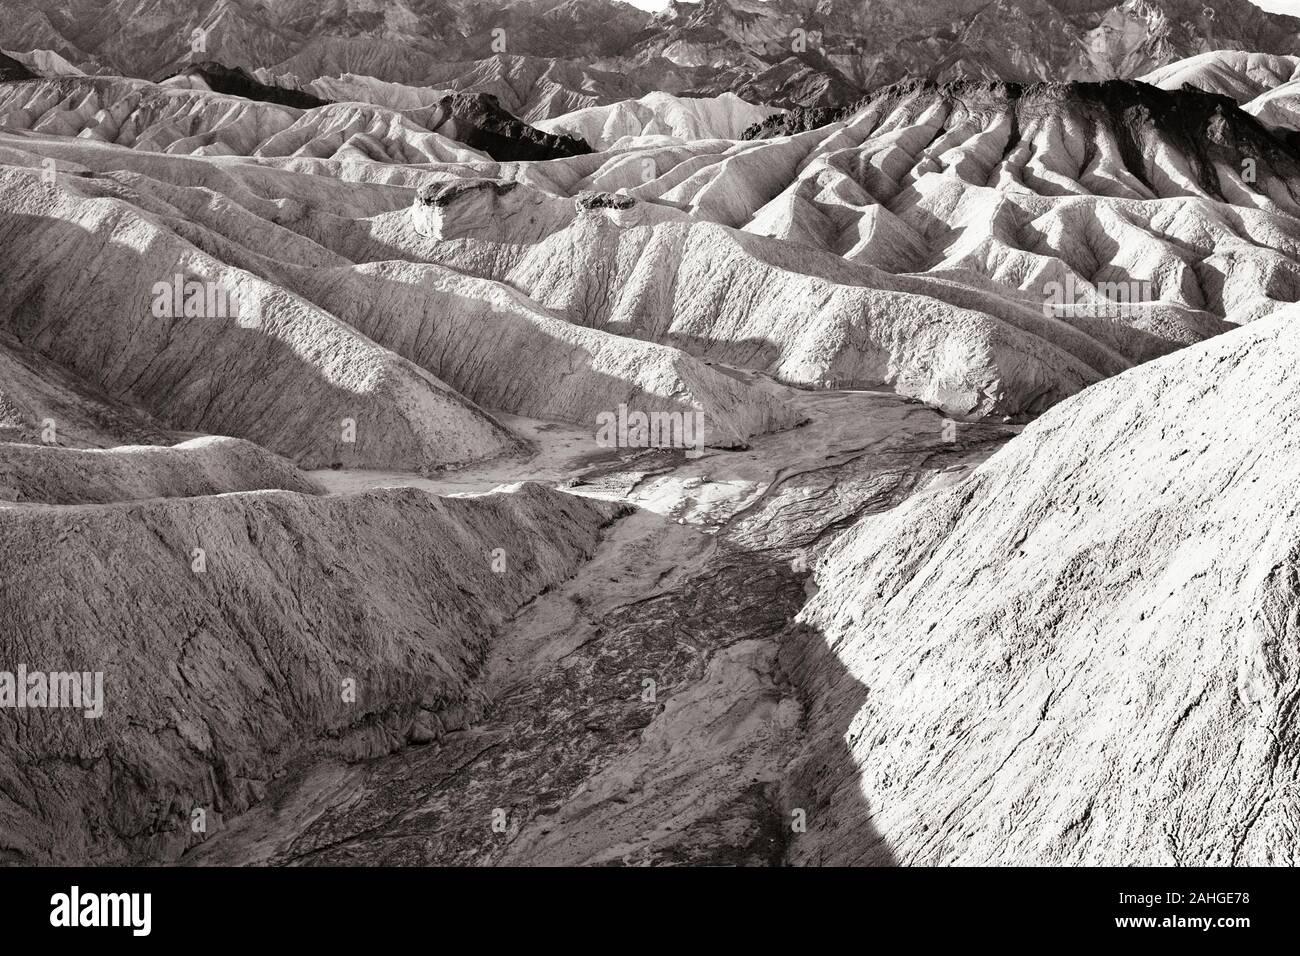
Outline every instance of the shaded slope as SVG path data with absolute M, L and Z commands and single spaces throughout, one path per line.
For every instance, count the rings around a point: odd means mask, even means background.
M 326 105 L 331 102 L 300 90 L 290 89 L 261 83 L 245 70 L 237 67 L 228 67 L 216 61 L 204 61 L 187 67 L 160 81 L 160 85 L 187 88 L 208 89 L 219 93 L 238 96 L 248 99 L 288 106 L 298 109 L 309 109 Z
M 450 117 L 443 123 L 430 126 L 450 137 L 482 151 L 499 161 L 538 161 L 590 153 L 592 148 L 579 136 L 540 130 L 526 124 L 503 109 L 495 96 L 485 93 L 457 93 L 439 101 L 439 110 Z
M 6 785 L 0 796 L 0 853 L 7 862 L 109 863 L 143 859 L 171 860 L 259 800 L 272 777 L 305 755 L 372 756 L 462 725 L 477 708 L 476 677 L 493 632 L 527 600 L 570 575 L 618 509 L 529 485 L 514 493 L 471 499 L 440 499 L 410 488 L 328 499 L 278 492 L 155 501 L 130 505 L 1 509 L 0 654 L 33 670 L 103 671 L 103 715 L 95 720 L 69 710 L 0 711 L 0 765 Z M 504 572 L 493 571 L 494 547 L 507 548 Z M 194 548 L 204 549 L 204 570 L 196 574 Z M 205 829 L 194 830 L 195 810 L 204 810 Z
M 0 82 L 18 81 L 38 78 L 39 74 L 34 72 L 21 62 L 0 52 Z
M 320 490 L 312 481 L 287 462 L 246 441 L 228 438 L 197 438 L 172 446 L 117 446 L 110 449 L 72 449 L 53 446 L 0 442 L 0 498 L 24 503 L 73 504 L 103 503 L 164 497 L 188 497 L 267 489 L 279 489 L 311 494 Z
M 45 441 L 65 447 L 109 447 L 121 444 L 165 444 L 175 440 L 174 434 L 140 409 L 115 399 L 79 377 L 24 346 L 7 333 L 0 333 L 0 441 L 38 443 Z
M 434 377 L 384 350 L 338 320 L 264 280 L 207 255 L 126 200 L 102 196 L 93 181 L 72 176 L 49 188 L 32 171 L 0 166 L 0 244 L 16 252 L 0 286 L 0 323 L 24 344 L 119 399 L 143 406 L 171 427 L 245 437 L 310 468 L 340 462 L 423 471 L 512 452 L 519 446 L 503 427 Z M 155 283 L 173 284 L 175 275 L 238 298 L 239 309 L 190 317 L 155 315 Z M 96 262 L 96 270 L 68 276 L 61 266 L 69 261 Z

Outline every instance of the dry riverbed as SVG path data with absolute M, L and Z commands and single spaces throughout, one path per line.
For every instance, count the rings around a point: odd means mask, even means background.
M 796 832 L 787 767 L 798 752 L 807 702 L 778 665 L 778 652 L 806 598 L 819 550 L 862 515 L 892 507 L 915 491 L 958 480 L 1012 436 L 1012 427 L 947 422 L 938 412 L 886 392 L 790 392 L 810 421 L 800 428 L 757 440 L 749 450 L 686 458 L 680 451 L 614 452 L 594 449 L 590 435 L 572 427 L 506 418 L 507 425 L 536 444 L 536 453 L 430 479 L 371 472 L 321 471 L 311 475 L 332 494 L 405 483 L 445 495 L 478 495 L 525 480 L 546 481 L 573 493 L 623 501 L 634 510 L 612 526 L 594 558 L 566 583 L 531 602 L 499 634 L 481 672 L 485 709 L 436 741 L 363 763 L 324 762 L 298 768 L 274 783 L 266 800 L 186 856 L 195 864 L 562 864 L 781 863 Z

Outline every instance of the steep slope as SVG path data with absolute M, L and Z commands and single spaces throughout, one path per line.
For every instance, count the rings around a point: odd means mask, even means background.
M 1300 392 L 1292 373 L 1300 352 L 1300 323 L 1294 308 L 1095 386 L 1041 417 L 964 482 L 861 523 L 829 549 L 816 569 L 818 592 L 801 616 L 809 630 L 787 662 L 815 702 L 809 727 L 821 745 L 806 756 L 790 805 L 808 808 L 809 830 L 791 845 L 793 862 L 925 864 L 1294 865 L 1300 762 L 1295 718 L 1300 497 L 1291 478 L 1300 464 Z
M 580 137 L 543 132 L 521 121 L 501 107 L 495 96 L 487 93 L 445 93 L 430 98 L 419 95 L 436 91 L 403 87 L 397 88 L 416 95 L 396 98 L 403 106 L 379 101 L 385 97 L 369 95 L 369 86 L 358 96 L 348 96 L 345 84 L 338 84 L 342 97 L 407 111 L 405 117 L 417 125 L 479 150 L 499 160 L 543 160 L 561 156 L 577 155 L 591 151 Z M 309 110 L 328 105 L 333 101 L 297 89 L 261 83 L 246 72 L 211 62 L 188 68 L 162 81 L 160 85 L 213 91 Z M 384 160 L 388 157 L 382 152 L 370 158 Z
M 293 292 L 488 408 L 581 422 L 628 399 L 654 410 L 683 410 L 679 395 L 689 392 L 733 441 L 793 423 L 768 399 L 682 356 L 757 369 L 798 385 L 886 385 L 959 414 L 1032 414 L 1100 379 L 1300 299 L 1300 204 L 1292 190 L 1300 165 L 1291 147 L 1225 98 L 1191 89 L 1166 92 L 1144 84 L 912 84 L 885 88 L 830 124 L 783 137 L 784 117 L 749 141 L 629 142 L 616 151 L 531 162 L 393 166 L 348 147 L 346 161 L 312 158 L 326 132 L 382 109 L 344 103 L 305 112 L 256 148 L 259 160 L 292 155 L 292 177 L 248 165 L 208 166 L 100 152 L 67 154 L 106 171 L 134 169 L 153 181 L 130 201 L 187 225 L 176 227 L 209 255 Z M 516 352 L 481 347 L 505 328 L 513 349 L 558 356 L 520 376 L 505 371 Z M 211 207 L 199 183 L 239 197 L 237 206 Z M 282 255 L 265 256 L 268 219 Z M 242 101 L 242 108 L 288 109 Z M 659 352 L 638 339 L 673 347 Z
M 3 53 L 0 53 L 0 82 L 18 81 L 38 78 L 39 74 L 32 71 L 26 64 Z
M 807 386 L 868 387 L 887 382 L 901 392 L 959 414 L 1012 414 L 1037 410 L 1124 366 L 1093 343 L 1043 320 L 1027 306 L 967 298 L 932 283 L 897 281 L 883 273 L 848 266 L 832 256 L 752 236 L 712 224 L 677 223 L 621 229 L 587 218 L 542 243 L 510 273 L 510 281 L 544 304 L 583 324 L 666 342 L 718 363 L 761 369 L 783 381 Z
M 1187 84 L 1232 98 L 1239 104 L 1244 104 L 1266 92 L 1293 80 L 1300 79 L 1300 56 L 1266 54 L 1232 50 L 1220 50 L 1197 55 L 1162 67 L 1140 78 L 1143 82 L 1169 90 L 1176 90 Z
M 99 714 L 86 718 L 81 710 L 0 709 L 0 854 L 7 863 L 170 861 L 260 799 L 268 782 L 291 762 L 309 755 L 373 756 L 463 725 L 478 705 L 477 676 L 492 635 L 522 604 L 572 574 L 618 509 L 530 485 L 515 492 L 470 499 L 441 499 L 410 488 L 326 499 L 276 491 L 106 506 L 0 508 L 0 619 L 0 657 L 34 670 L 100 673 Z M 494 568 L 494 547 L 507 557 Z
M 301 88 L 335 100 L 355 100 L 400 109 L 429 104 L 451 92 L 482 93 L 494 95 L 505 110 L 531 124 L 580 109 L 635 98 L 655 88 L 653 79 L 601 70 L 577 62 L 501 53 L 482 59 L 447 63 L 423 57 L 396 69 L 351 55 L 336 59 L 337 44 L 312 44 L 295 58 L 259 72 L 264 81 Z
M 335 76 L 320 76 L 304 85 L 299 77 L 290 75 L 276 75 L 266 69 L 259 69 L 254 75 L 262 82 L 282 88 L 299 88 L 310 94 L 334 102 L 362 102 L 398 110 L 405 110 L 434 105 L 453 90 L 411 85 L 381 80 L 371 76 L 346 73 Z
M 113 398 L 87 381 L 25 346 L 8 333 L 0 331 L 0 440 L 21 443 L 45 443 L 74 448 L 102 448 L 125 444 L 165 444 L 177 440 L 174 434 L 138 407 Z
M 1243 104 L 1242 109 L 1253 115 L 1265 126 L 1282 131 L 1284 135 L 1289 131 L 1300 130 L 1300 79 L 1283 83 L 1265 92 Z
M 400 112 L 361 104 L 333 104 L 308 110 L 218 93 L 201 86 L 158 85 L 116 78 L 68 78 L 0 86 L 0 126 L 64 136 L 80 136 L 130 147 L 163 152 L 213 156 L 234 155 L 280 157 L 296 156 L 411 163 L 440 161 L 471 162 L 484 155 L 435 131 L 451 118 L 451 111 L 432 107 L 416 112 Z
M 441 122 L 434 121 L 428 127 L 485 153 L 499 161 L 538 161 L 590 153 L 592 148 L 579 136 L 566 131 L 535 128 L 521 121 L 503 109 L 495 96 L 487 93 L 459 93 L 445 97 L 438 102 L 438 110 L 448 118 Z
M 781 199 L 755 214 L 749 227 L 768 229 L 867 254 L 867 261 L 915 261 L 908 248 L 925 247 L 931 270 L 971 270 L 1043 295 L 1051 282 L 1077 289 L 1123 291 L 1126 303 L 1165 302 L 1243 322 L 1295 299 L 1296 180 L 1300 159 L 1292 147 L 1223 98 L 1191 89 L 1167 92 L 1142 84 L 978 84 L 900 84 L 881 91 L 844 119 L 823 128 L 822 162 L 802 162 L 798 180 Z M 1265 232 L 1293 237 L 1280 244 L 1257 241 Z M 1249 265 L 1227 254 L 1245 242 Z M 779 135 L 785 121 L 779 118 L 770 130 L 755 130 L 754 135 Z M 892 214 L 873 208 L 873 198 Z
M 149 202 L 108 180 L 66 176 L 49 185 L 33 170 L 0 165 L 0 244 L 12 264 L 0 282 L 0 325 L 23 344 L 118 399 L 146 408 L 170 427 L 245 437 L 310 468 L 337 463 L 425 471 L 513 452 L 520 446 L 503 426 L 433 376 L 385 350 L 330 315 L 286 291 L 202 251 L 141 207 Z M 183 303 L 197 307 L 183 313 L 172 295 L 158 295 L 157 285 L 173 291 L 179 278 L 187 291 Z M 96 271 L 70 274 L 63 267 L 68 262 L 95 262 Z
M 391 166 L 274 169 L 142 152 L 25 136 L 15 142 L 14 159 L 34 168 L 48 158 L 81 175 L 61 176 L 54 190 L 31 189 L 23 201 L 46 217 L 37 236 L 66 230 L 57 216 L 88 217 L 89 228 L 68 234 L 89 257 L 106 248 L 130 281 L 109 293 L 90 284 L 69 291 L 57 273 L 36 265 L 46 245 L 24 250 L 26 283 L 43 276 L 53 296 L 93 296 L 99 311 L 119 295 L 149 335 L 131 334 L 126 323 L 100 329 L 101 336 L 120 337 L 130 359 L 107 380 L 88 339 L 74 336 L 54 298 L 32 298 L 16 274 L 7 278 L 13 305 L 48 314 L 47 337 L 60 328 L 58 353 L 26 331 L 18 336 L 113 389 L 130 380 L 133 400 L 166 411 L 176 426 L 247 437 L 302 463 L 377 466 L 382 454 L 398 467 L 421 471 L 513 452 L 518 446 L 480 407 L 595 426 L 598 415 L 624 403 L 639 411 L 701 412 L 711 442 L 742 446 L 752 435 L 795 425 L 798 419 L 771 395 L 677 350 L 567 323 L 512 289 L 424 262 L 418 252 L 427 246 L 407 212 L 387 213 L 410 202 L 411 190 L 343 182 L 326 174 L 344 168 L 381 179 Z M 253 330 L 236 321 L 156 321 L 146 313 L 153 283 L 173 280 L 177 261 L 186 276 L 253 295 L 264 307 Z M 326 383 L 333 377 L 359 378 L 368 366 L 320 348 L 333 340 L 372 354 L 393 380 L 389 389 L 380 377 L 372 399 L 356 399 Z M 218 377 L 184 403 L 165 395 L 210 371 L 211 348 L 182 352 L 181 337 L 230 344 Z M 155 238 L 156 250 L 143 270 L 128 249 L 97 231 L 110 211 L 121 229 L 139 228 Z M 315 374 L 325 379 L 307 386 L 329 397 L 305 409 L 294 391 L 280 392 L 273 383 Z M 308 356 L 255 374 L 284 347 L 286 335 L 301 348 L 315 341 Z M 168 360 L 152 378 L 140 380 L 137 366 L 166 344 Z M 393 168 L 394 177 L 433 180 L 429 172 Z M 245 373 L 262 388 L 223 390 Z M 344 420 L 355 422 L 354 443 L 340 443 Z M 233 348 L 238 334 L 267 351 Z M 416 433 L 408 438 L 388 416 L 395 415 Z M 214 204 L 212 188 L 234 198 Z M 400 385 L 412 374 L 423 384 Z M 12 219 L 15 237 L 25 220 Z
M 34 77 L 83 75 L 83 71 L 74 66 L 57 53 L 50 50 L 35 49 L 29 52 L 4 50 L 0 52 L 11 59 L 17 61 L 31 72 Z
M 1300 204 L 1294 191 L 1300 160 L 1292 148 L 1222 96 L 1113 81 L 1105 84 L 899 84 L 880 91 L 830 124 L 793 135 L 779 135 L 787 120 L 778 117 L 769 137 L 740 142 L 630 143 L 618 150 L 441 186 L 415 212 L 433 243 L 404 246 L 407 254 L 512 286 L 577 325 L 668 343 L 713 362 L 757 368 L 799 385 L 887 385 L 962 415 L 1035 413 L 1092 382 L 1300 299 Z
M 193 89 L 205 89 L 220 93 L 302 109 L 310 109 L 329 104 L 329 100 L 319 98 L 305 92 L 261 83 L 245 70 L 236 67 L 232 68 L 215 61 L 204 61 L 187 67 L 160 81 L 159 85 Z
M 509 115 L 490 94 L 447 94 L 427 105 L 399 110 L 358 103 L 333 104 L 298 91 L 263 85 L 242 72 L 207 63 L 155 84 L 117 78 L 62 79 L 10 85 L 0 89 L 0 125 L 68 136 L 84 136 L 135 148 L 198 155 L 302 156 L 383 162 L 471 162 L 490 155 L 499 160 L 542 160 L 591 152 L 579 138 L 542 132 Z

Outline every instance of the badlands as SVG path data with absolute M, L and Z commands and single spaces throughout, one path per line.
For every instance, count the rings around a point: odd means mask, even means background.
M 844 104 L 777 109 L 726 92 L 707 97 L 627 90 L 541 118 L 493 92 L 328 78 L 291 91 L 272 74 L 199 63 L 157 81 L 53 69 L 67 52 L 9 60 L 0 110 L 0 668 L 103 673 L 103 718 L 0 703 L 0 862 L 24 864 L 1293 864 L 1300 817 L 1296 707 L 1300 596 L 1296 428 L 1300 415 L 1300 156 L 1282 107 L 1249 109 L 1297 74 L 1284 58 L 1219 56 L 1137 82 L 901 81 Z M 597 424 L 627 408 L 651 421 L 702 421 L 703 452 L 623 431 L 611 448 Z

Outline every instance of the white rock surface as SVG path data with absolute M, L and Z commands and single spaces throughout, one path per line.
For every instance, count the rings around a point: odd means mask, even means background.
M 1262 123 L 1269 127 L 1284 130 L 1300 130 L 1300 80 L 1292 80 L 1274 87 L 1243 104 L 1243 110 L 1255 116 Z
M 776 108 L 748 103 L 731 92 L 714 97 L 680 97 L 661 92 L 652 92 L 638 99 L 587 108 L 535 123 L 538 128 L 548 132 L 579 136 L 594 148 L 600 150 L 618 146 L 625 138 L 662 137 L 662 144 L 714 139 L 737 140 L 749 126 L 779 112 Z
M 1165 89 L 1175 90 L 1186 84 L 1231 97 L 1242 105 L 1267 91 L 1300 78 L 1300 56 L 1256 53 L 1239 50 L 1214 50 L 1173 62 L 1138 78 L 1143 81 Z
M 798 682 L 816 701 L 809 716 L 811 737 L 821 742 L 801 768 L 809 787 L 786 796 L 808 812 L 809 832 L 793 843 L 793 861 L 847 864 L 1295 865 L 1300 809 L 1295 722 L 1300 500 L 1293 477 L 1300 466 L 1300 393 L 1293 372 L 1300 355 L 1300 315 L 1293 309 L 1095 385 L 1041 417 L 965 481 L 863 522 L 833 545 L 817 567 L 818 592 L 801 616 L 809 629 L 804 647 L 787 651 Z

